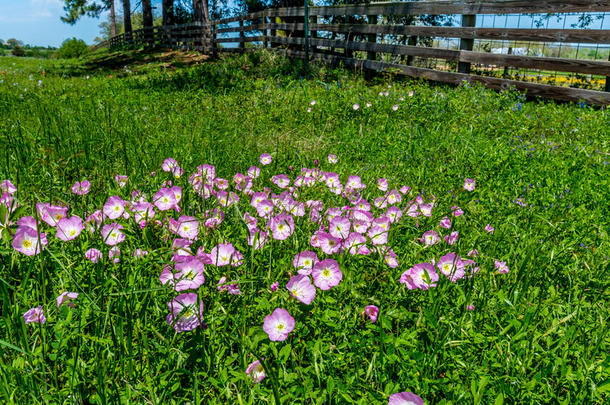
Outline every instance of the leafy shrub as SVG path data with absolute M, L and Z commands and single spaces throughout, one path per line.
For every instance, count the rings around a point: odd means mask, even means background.
M 83 40 L 75 38 L 64 40 L 57 52 L 57 56 L 61 58 L 77 58 L 82 56 L 86 54 L 89 49 L 87 45 Z
M 14 56 L 22 57 L 25 56 L 25 51 L 19 46 L 17 46 L 11 50 L 11 54 Z

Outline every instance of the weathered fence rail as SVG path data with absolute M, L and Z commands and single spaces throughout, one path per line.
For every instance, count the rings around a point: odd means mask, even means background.
M 430 1 L 377 3 L 320 7 L 310 7 L 308 25 L 304 22 L 305 8 L 291 8 L 269 9 L 256 13 L 212 21 L 209 25 L 197 22 L 180 25 L 155 27 L 117 36 L 99 46 L 119 47 L 128 45 L 172 47 L 213 53 L 222 52 L 243 52 L 254 47 L 245 47 L 246 42 L 283 52 L 287 57 L 304 58 L 308 55 L 311 59 L 329 63 L 340 63 L 358 68 L 376 71 L 391 71 L 398 74 L 450 83 L 477 82 L 494 89 L 516 88 L 530 95 L 605 105 L 610 104 L 610 61 L 492 53 L 472 51 L 473 40 L 527 41 L 541 43 L 610 45 L 610 29 L 562 29 L 486 28 L 476 27 L 476 15 L 487 15 L 610 12 L 610 0 L 502 0 L 498 1 Z M 606 91 L 599 91 L 514 80 L 498 75 L 498 71 L 510 67 L 605 77 Z M 462 26 L 429 26 L 389 24 L 389 17 L 408 15 L 462 15 Z M 428 40 L 424 46 L 418 45 L 418 38 L 438 38 L 459 40 L 459 47 L 452 49 L 431 46 Z M 452 63 L 436 69 L 413 66 L 414 58 L 441 60 Z M 357 17 L 360 23 L 352 24 L 338 21 Z M 471 73 L 471 65 L 479 66 L 479 74 Z

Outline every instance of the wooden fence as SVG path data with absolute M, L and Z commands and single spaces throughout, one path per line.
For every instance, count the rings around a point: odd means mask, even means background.
M 291 8 L 269 9 L 256 13 L 213 21 L 209 24 L 197 23 L 149 28 L 117 36 L 99 45 L 113 47 L 134 45 L 155 46 L 197 50 L 213 54 L 220 52 L 241 52 L 258 47 L 277 50 L 289 57 L 304 58 L 330 63 L 339 63 L 357 68 L 381 72 L 389 71 L 408 76 L 455 84 L 477 82 L 493 89 L 505 89 L 514 87 L 530 96 L 548 97 L 563 100 L 605 105 L 610 104 L 610 61 L 515 55 L 473 51 L 473 40 L 528 41 L 542 43 L 610 44 L 610 29 L 558 29 L 476 28 L 476 15 L 485 15 L 610 12 L 610 1 L 594 0 L 525 0 L 478 1 L 464 0 L 460 1 L 431 1 L 378 3 L 319 7 L 309 7 L 308 28 L 304 22 L 305 8 Z M 516 68 L 537 69 L 554 72 L 567 72 L 605 77 L 605 92 L 508 79 L 490 74 L 472 74 L 471 64 L 488 67 L 490 72 L 509 67 Z M 461 15 L 461 26 L 431 26 L 390 24 L 386 18 L 409 15 Z M 459 49 L 447 49 L 431 46 L 417 46 L 418 38 L 452 38 L 459 42 Z M 433 69 L 414 66 L 412 60 L 417 57 L 443 60 L 448 63 L 444 69 Z M 343 21 L 358 19 L 367 23 L 337 23 L 337 17 Z M 387 36 L 401 39 L 388 42 Z

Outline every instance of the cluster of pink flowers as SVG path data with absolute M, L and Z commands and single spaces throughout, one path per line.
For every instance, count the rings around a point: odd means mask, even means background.
M 208 278 L 214 279 L 218 293 L 227 293 L 226 299 L 242 294 L 239 278 L 231 280 L 227 275 L 244 264 L 246 259 L 231 241 L 219 239 L 215 245 L 206 243 L 225 222 L 225 211 L 238 204 L 248 243 L 255 250 L 263 250 L 270 240 L 285 243 L 301 233 L 307 223 L 316 229 L 308 235 L 309 246 L 294 256 L 286 287 L 289 296 L 304 305 L 311 306 L 317 294 L 327 294 L 341 283 L 344 275 L 336 258 L 340 255 L 365 256 L 376 255 L 391 269 L 400 267 L 399 254 L 392 248 L 390 235 L 403 221 L 413 220 L 418 226 L 436 213 L 438 202 L 434 196 L 412 195 L 409 185 L 395 185 L 391 179 L 378 178 L 374 187 L 368 190 L 360 175 L 350 175 L 343 178 L 339 173 L 321 170 L 317 161 L 314 168 L 303 168 L 293 176 L 283 173 L 269 175 L 270 185 L 264 186 L 260 167 L 253 166 L 229 179 L 218 178 L 214 165 L 199 165 L 187 179 L 192 191 L 188 198 L 198 197 L 206 201 L 205 210 L 194 216 L 185 211 L 182 187 L 172 183 L 183 176 L 184 170 L 174 158 L 166 158 L 161 165 L 162 171 L 172 175 L 148 196 L 139 190 L 123 191 L 109 197 L 100 209 L 82 217 L 68 214 L 69 207 L 58 204 L 38 203 L 35 216 L 19 218 L 13 241 L 14 250 L 29 256 L 37 254 L 48 246 L 47 234 L 39 230 L 44 225 L 54 229 L 57 239 L 65 243 L 75 240 L 85 231 L 90 234 L 85 258 L 95 264 L 107 257 L 110 262 L 118 263 L 121 259 L 121 247 L 132 233 L 151 227 L 167 245 L 168 258 L 160 270 L 159 282 L 177 293 L 168 303 L 167 324 L 180 333 L 204 327 L 204 301 L 200 290 Z M 445 252 L 438 258 L 416 264 L 402 273 L 399 281 L 410 289 L 428 289 L 437 285 L 441 274 L 452 282 L 477 273 L 479 268 L 473 259 L 479 255 L 473 248 L 465 259 L 454 252 Z M 456 252 L 460 236 L 454 225 L 465 211 L 454 205 L 434 229 L 426 230 L 418 241 L 431 253 L 450 245 Z M 263 319 L 263 328 L 271 341 L 284 341 L 297 326 L 295 320 L 286 309 L 279 307 Z M 246 371 L 254 382 L 260 382 L 266 375 L 261 359 L 251 363 Z M 0 184 L 3 194 L 1 203 L 14 205 L 15 186 L 6 180 Z M 418 396 L 407 392 L 391 395 L 390 403 L 423 403 Z M 302 198 L 314 186 L 320 195 L 325 192 L 330 194 L 336 205 L 326 205 L 322 200 Z M 24 313 L 26 323 L 47 321 L 41 306 Z M 379 307 L 367 304 L 361 314 L 374 324 L 379 317 Z M 84 180 L 72 185 L 72 193 L 82 196 L 90 192 L 91 184 Z M 57 298 L 57 304 L 72 305 L 78 294 L 66 292 Z M 120 189 L 127 187 L 128 176 L 118 175 L 114 179 Z M 131 257 L 141 259 L 149 253 L 140 247 L 131 251 Z M 258 160 L 262 166 L 270 165 L 274 158 L 265 152 Z M 497 273 L 508 273 L 507 263 L 495 260 Z M 475 181 L 467 177 L 463 189 L 474 191 Z M 337 155 L 329 154 L 326 160 L 330 166 L 339 162 Z M 494 227 L 487 223 L 485 232 L 494 234 Z M 276 279 L 269 289 L 278 291 L 279 283 Z

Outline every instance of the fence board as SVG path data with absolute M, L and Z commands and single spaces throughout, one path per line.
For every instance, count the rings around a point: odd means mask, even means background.
M 610 70 L 610 62 L 603 61 L 581 60 L 563 58 L 529 57 L 523 56 L 495 54 L 462 50 L 455 50 L 394 44 L 387 44 L 364 42 L 334 40 L 318 38 L 310 38 L 311 44 L 319 47 L 340 48 L 345 48 L 358 51 L 388 53 L 398 55 L 406 55 L 419 57 L 444 59 L 459 62 L 538 69 L 589 74 L 606 75 Z M 303 45 L 305 39 L 293 37 L 271 37 L 270 39 L 277 43 Z
M 438 71 L 429 69 L 378 61 L 365 60 L 315 53 L 312 58 L 325 62 L 338 63 L 362 69 L 370 69 L 380 72 L 393 72 L 412 77 L 454 84 L 471 83 L 480 83 L 489 88 L 500 90 L 505 90 L 512 87 L 524 92 L 529 96 L 552 98 L 565 101 L 579 102 L 583 101 L 595 104 L 610 105 L 610 93 L 575 88 L 563 87 L 489 77 L 459 73 Z M 303 58 L 305 54 L 301 51 L 289 50 L 278 51 L 288 56 Z
M 526 41 L 574 43 L 610 44 L 610 30 L 566 29 L 526 29 L 492 28 L 448 27 L 426 26 L 384 25 L 362 24 L 312 24 L 310 30 L 344 33 L 399 35 L 426 37 L 462 38 L 475 39 L 505 40 Z M 268 24 L 268 28 L 293 31 L 302 30 L 304 24 L 279 24 Z

